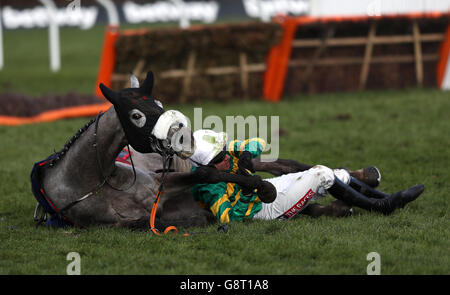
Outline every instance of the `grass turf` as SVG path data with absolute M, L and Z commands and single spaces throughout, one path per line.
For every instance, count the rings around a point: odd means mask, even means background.
M 287 99 L 276 105 L 254 102 L 222 104 L 210 103 L 203 105 L 204 115 L 214 114 L 224 118 L 228 115 L 278 115 L 285 134 L 280 139 L 281 152 L 280 157 L 335 167 L 344 165 L 353 169 L 376 164 L 383 172 L 382 191 L 393 192 L 420 183 L 426 184 L 426 191 L 418 200 L 388 217 L 355 208 L 354 216 L 342 219 L 301 217 L 287 223 L 281 221 L 232 223 L 228 234 L 215 234 L 216 225 L 201 229 L 189 229 L 211 233 L 206 235 L 156 237 L 149 233 L 103 228 L 52 230 L 33 227 L 32 214 L 35 202 L 31 194 L 28 176 L 33 162 L 40 160 L 59 148 L 87 120 L 82 118 L 20 127 L 0 127 L 1 172 L 0 233 L 0 274 L 64 274 L 67 266 L 66 254 L 73 251 L 81 254 L 82 274 L 365 274 L 367 265 L 366 254 L 375 251 L 381 255 L 381 274 L 448 274 L 450 265 L 448 249 L 449 234 L 448 203 L 447 199 L 449 172 L 447 166 L 449 162 L 448 111 L 450 105 L 446 93 L 433 90 L 412 90 L 408 91 L 371 92 L 306 96 Z M 184 105 L 179 108 L 191 117 L 194 105 Z M 324 202 L 332 201 L 330 196 Z
M 16 127 L 0 127 L 0 274 L 65 274 L 68 263 L 66 257 L 69 252 L 81 253 L 81 274 L 365 274 L 368 263 L 367 254 L 374 251 L 381 255 L 381 274 L 450 274 L 448 193 L 449 187 L 450 140 L 448 134 L 450 122 L 448 93 L 430 89 L 417 89 L 400 91 L 363 92 L 347 94 L 302 95 L 285 99 L 277 105 L 253 101 L 224 104 L 210 102 L 202 104 L 203 116 L 216 115 L 223 119 L 227 116 L 271 115 L 278 116 L 283 134 L 280 138 L 280 157 L 333 167 L 346 166 L 353 169 L 376 164 L 383 173 L 381 189 L 387 192 L 394 192 L 419 183 L 426 184 L 426 192 L 415 202 L 387 217 L 357 209 L 352 217 L 342 219 L 328 218 L 312 219 L 305 216 L 285 223 L 281 221 L 232 223 L 228 234 L 216 234 L 216 225 L 201 229 L 188 229 L 209 233 L 184 237 L 180 235 L 159 237 L 146 232 L 131 232 L 126 230 L 102 228 L 56 230 L 34 227 L 32 217 L 35 202 L 30 189 L 29 174 L 33 163 L 44 158 L 62 146 L 88 119 L 84 118 Z M 91 93 L 94 86 L 103 35 L 102 27 L 87 31 L 62 29 L 62 71 L 56 75 L 48 71 L 46 31 L 5 31 L 5 68 L 0 74 L 0 91 L 18 91 L 37 95 L 50 92 L 62 93 L 72 91 Z M 168 106 L 179 109 L 192 118 L 194 105 Z M 328 197 L 322 202 L 330 202 L 332 198 Z

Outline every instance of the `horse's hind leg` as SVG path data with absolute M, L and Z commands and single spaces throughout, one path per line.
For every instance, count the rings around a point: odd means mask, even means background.
M 311 217 L 316 218 L 321 216 L 342 217 L 346 217 L 352 215 L 352 210 L 350 206 L 339 200 L 335 200 L 327 205 L 321 205 L 316 203 L 308 205 L 305 209 L 300 212 L 300 214 L 307 215 Z
M 133 230 L 137 230 L 146 231 L 150 229 L 150 225 L 149 222 L 150 216 L 144 216 L 136 220 L 124 220 L 126 219 L 121 220 L 114 224 L 115 227 L 121 228 L 125 228 Z

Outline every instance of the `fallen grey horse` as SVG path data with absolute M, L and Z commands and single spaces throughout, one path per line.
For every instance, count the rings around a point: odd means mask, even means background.
M 173 152 L 168 145 L 174 134 L 184 134 L 186 142 L 190 143 L 188 147 L 178 150 L 176 154 L 182 158 L 188 158 L 193 153 L 194 141 L 191 130 L 188 129 L 185 117 L 177 111 L 164 111 L 160 103 L 151 98 L 153 86 L 153 74 L 149 72 L 142 86 L 129 88 L 116 92 L 101 84 L 100 88 L 103 94 L 114 106 L 85 125 L 68 141 L 62 150 L 35 164 L 31 174 L 32 190 L 38 202 L 35 212 L 35 220 L 39 223 L 45 222 L 49 225 L 64 226 L 70 223 L 84 228 L 93 225 L 104 225 L 120 227 L 148 227 L 148 218 L 158 190 L 162 181 L 162 174 L 149 171 L 143 171 L 139 165 L 129 165 L 116 162 L 116 157 L 127 144 L 140 153 L 144 154 L 157 152 L 165 158 L 167 154 Z M 263 201 L 265 195 L 272 196 L 274 188 L 258 176 L 247 176 L 227 174 L 208 167 L 195 172 L 184 172 L 168 173 L 164 180 L 164 188 L 157 214 L 158 219 L 170 220 L 171 216 L 165 217 L 162 209 L 167 201 L 177 206 L 192 205 L 182 193 L 196 183 L 233 182 L 252 189 L 257 188 Z M 201 225 L 208 223 L 208 216 L 204 211 L 193 209 L 188 214 L 189 225 Z M 48 213 L 51 217 L 45 220 Z

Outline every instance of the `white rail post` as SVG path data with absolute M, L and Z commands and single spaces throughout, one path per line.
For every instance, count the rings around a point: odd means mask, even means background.
M 0 6 L 0 70 L 2 70 L 4 66 L 4 58 L 3 47 L 3 43 L 2 20 L 2 11 Z
M 101 4 L 105 9 L 107 13 L 109 25 L 114 26 L 119 26 L 120 24 L 119 17 L 116 6 L 114 5 L 113 1 L 109 0 L 97 0 L 97 2 Z
M 180 21 L 179 23 L 180 27 L 184 29 L 189 27 L 190 25 L 189 17 L 188 17 L 187 13 L 186 4 L 184 1 L 180 0 L 171 0 L 178 8 L 179 9 L 181 14 L 180 17 Z
M 58 72 L 61 68 L 60 45 L 59 30 L 59 26 L 57 20 L 57 10 L 56 6 L 52 0 L 39 0 L 46 8 L 49 20 L 49 37 L 50 59 L 50 67 L 52 72 Z

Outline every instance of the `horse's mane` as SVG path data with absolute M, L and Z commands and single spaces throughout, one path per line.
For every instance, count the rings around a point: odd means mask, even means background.
M 60 151 L 56 152 L 51 156 L 50 155 L 51 160 L 48 163 L 50 167 L 53 167 L 67 152 L 70 148 L 81 135 L 96 121 L 96 117 L 92 119 L 81 128 L 68 140 L 64 146 Z

